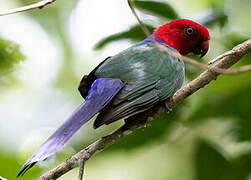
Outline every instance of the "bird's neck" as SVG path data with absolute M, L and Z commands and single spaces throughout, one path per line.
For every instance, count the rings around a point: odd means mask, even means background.
M 176 50 L 167 44 L 162 40 L 156 37 L 155 38 L 155 34 L 152 34 L 152 35 L 146 38 L 142 41 L 134 45 L 137 46 L 142 45 L 142 44 L 150 42 L 155 41 L 165 46 L 166 47 L 171 49 L 172 50 L 176 51 Z
M 168 46 L 176 50 L 180 53 L 182 54 L 182 48 L 181 44 L 183 44 L 179 41 L 181 41 L 181 39 L 177 39 L 175 35 L 174 37 L 173 34 L 177 34 L 177 30 L 176 32 L 175 28 L 169 28 L 170 24 L 171 23 L 166 23 L 168 24 L 163 25 L 156 29 L 155 30 L 153 34 L 154 38 L 158 39 L 162 41 Z
M 164 45 L 168 47 L 170 46 L 168 45 L 162 40 L 155 37 L 153 33 L 152 35 L 146 38 L 142 41 L 136 44 L 136 46 L 146 43 L 153 41 L 155 41 Z

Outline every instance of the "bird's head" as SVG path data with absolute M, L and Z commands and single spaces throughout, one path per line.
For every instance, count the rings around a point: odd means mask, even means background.
M 177 50 L 181 55 L 185 55 L 189 53 L 193 53 L 198 55 L 202 55 L 199 57 L 202 57 L 207 53 L 209 46 L 210 35 L 207 29 L 201 25 L 193 21 L 185 19 L 181 19 L 177 20 L 174 20 L 158 28 L 154 31 L 154 37 L 163 41 L 168 45 L 173 48 Z

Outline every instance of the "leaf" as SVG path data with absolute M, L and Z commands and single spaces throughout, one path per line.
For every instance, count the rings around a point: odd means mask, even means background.
M 163 17 L 169 19 L 173 20 L 174 19 L 179 19 L 179 16 L 173 8 L 167 3 L 158 2 L 154 1 L 147 1 L 135 0 L 134 2 L 136 7 L 140 9 L 145 10 L 149 12 L 154 14 L 155 15 Z
M 224 37 L 224 42 L 223 42 L 227 49 L 232 49 L 234 45 L 235 46 L 238 46 L 236 45 L 240 44 L 249 39 L 249 37 L 243 35 L 235 32 L 233 32 L 226 34 Z M 247 55 L 249 55 L 248 53 Z
M 228 17 L 225 13 L 224 11 L 215 10 L 213 9 L 211 13 L 207 16 L 198 21 L 201 23 L 201 24 L 209 27 L 214 25 L 217 24 L 222 28 L 223 27 L 227 24 L 228 18 Z
M 246 153 L 248 154 L 245 154 L 236 158 L 231 162 L 232 164 L 231 170 L 229 170 L 228 179 L 239 180 L 245 180 L 250 176 L 251 168 L 251 155 L 250 153 Z
M 17 155 L 15 153 L 11 152 L 10 153 L 10 149 L 3 149 L 1 146 L 0 148 L 1 151 L 0 156 L 0 176 L 1 176 L 9 180 L 12 179 L 16 179 L 16 176 L 22 165 L 21 162 L 24 160 L 19 159 Z M 37 179 L 38 175 L 41 174 L 41 170 L 38 166 L 34 166 L 36 167 L 34 168 L 21 179 L 30 180 Z
M 142 31 L 139 25 L 134 25 L 127 31 L 122 32 L 114 34 L 103 39 L 96 43 L 96 46 L 95 44 L 94 49 L 99 50 L 103 48 L 108 44 L 112 42 L 124 39 L 128 39 L 136 41 L 144 40 L 142 39 L 146 38 L 146 36 Z M 154 29 L 154 27 L 149 25 L 146 25 L 147 27 L 150 31 L 151 33 Z
M 19 45 L 8 40 L 6 40 L 2 38 L 0 38 L 0 75 L 2 76 L 13 71 L 15 66 L 16 65 L 25 59 L 24 55 L 20 52 L 20 48 Z
M 226 180 L 224 177 L 227 172 L 228 168 L 230 168 L 230 164 L 225 158 L 217 149 L 216 147 L 203 140 L 200 140 L 195 156 L 195 163 L 197 180 Z
M 77 83 L 75 83 L 77 78 L 74 72 L 72 62 L 74 59 L 73 53 L 73 49 L 70 42 L 69 35 L 67 30 L 67 25 L 66 21 L 68 21 L 69 17 L 73 10 L 76 6 L 78 1 L 76 0 L 60 0 L 48 5 L 40 10 L 38 9 L 26 12 L 26 14 L 38 22 L 50 36 L 50 38 L 56 41 L 62 48 L 62 65 L 58 72 L 57 78 L 55 81 L 55 86 L 62 89 L 71 91 L 72 89 L 68 87 L 72 87 Z M 29 0 L 21 1 L 17 0 L 17 2 L 23 5 L 29 5 L 35 2 L 39 2 L 39 0 Z

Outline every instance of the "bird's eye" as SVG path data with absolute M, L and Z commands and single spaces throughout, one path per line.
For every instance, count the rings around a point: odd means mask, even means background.
M 191 38 L 194 37 L 195 33 L 196 35 L 196 29 L 193 27 L 189 26 L 184 29 L 184 33 L 187 37 Z

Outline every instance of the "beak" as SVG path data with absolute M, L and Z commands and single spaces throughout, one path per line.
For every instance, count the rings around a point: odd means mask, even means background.
M 204 41 L 200 43 L 194 48 L 193 53 L 197 55 L 201 55 L 200 56 L 201 59 L 207 52 L 209 48 L 209 40 L 205 40 L 207 41 Z

